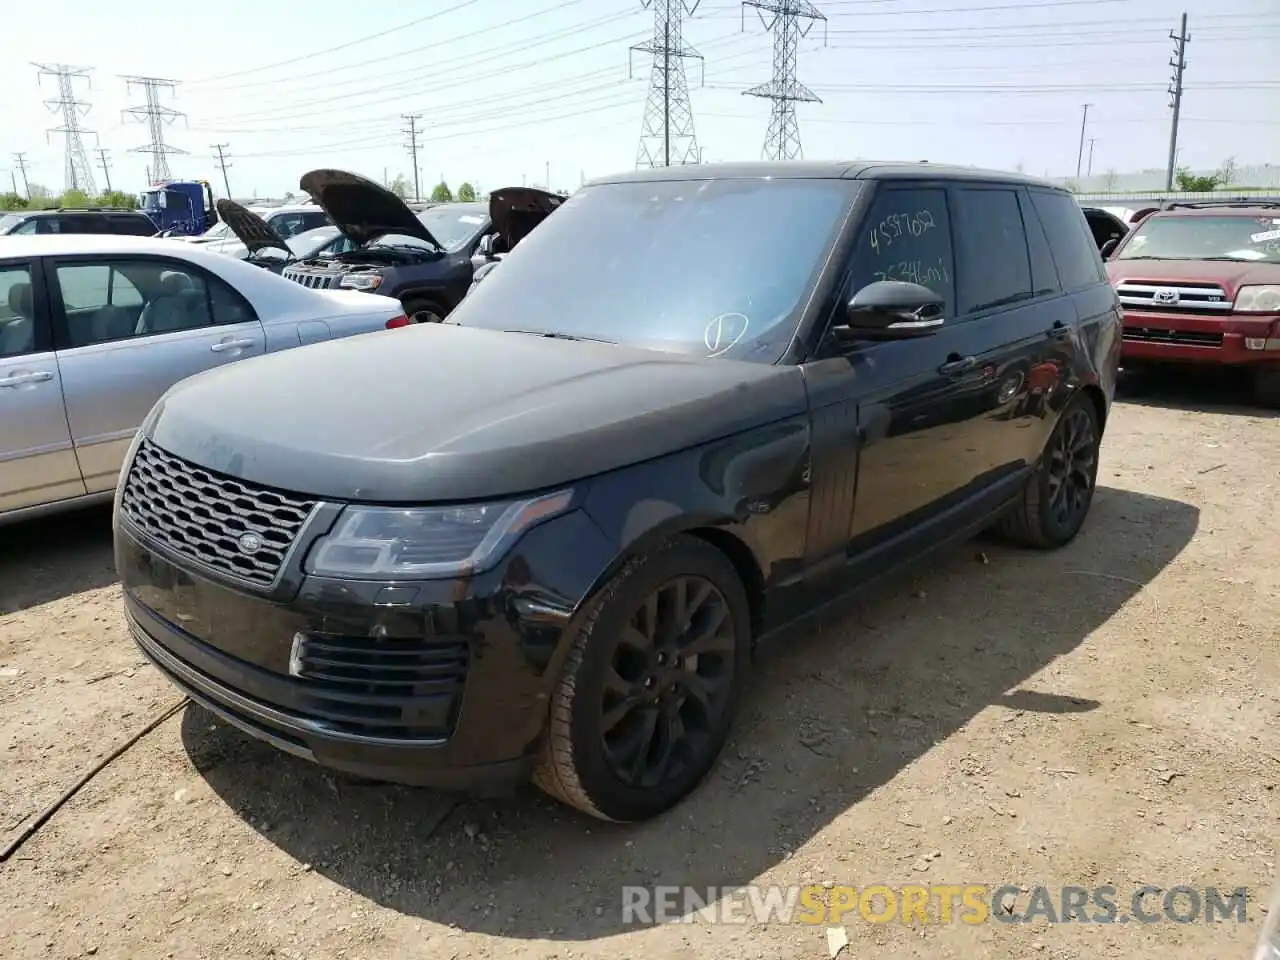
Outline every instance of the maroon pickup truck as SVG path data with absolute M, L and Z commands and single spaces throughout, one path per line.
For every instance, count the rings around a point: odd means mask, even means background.
M 1104 249 L 1107 271 L 1125 312 L 1121 366 L 1130 369 L 1160 365 L 1211 365 L 1233 368 L 1249 379 L 1256 403 L 1280 408 L 1280 203 L 1219 203 L 1173 204 L 1146 217 L 1109 251 Z

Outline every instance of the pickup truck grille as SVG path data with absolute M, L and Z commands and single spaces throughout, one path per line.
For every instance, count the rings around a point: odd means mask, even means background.
M 1138 308 L 1145 311 L 1176 313 L 1230 313 L 1233 305 L 1220 285 L 1213 283 L 1145 283 L 1125 281 L 1118 284 L 1116 290 L 1122 306 Z
M 132 462 L 121 500 L 121 511 L 143 532 L 166 547 L 209 568 L 259 587 L 274 586 L 289 552 L 318 503 L 264 488 L 209 471 L 168 453 L 149 441 L 142 441 Z
M 325 289 L 336 288 L 341 278 L 341 274 L 335 273 L 323 273 L 285 268 L 282 273 L 283 277 L 306 287 L 316 289 Z

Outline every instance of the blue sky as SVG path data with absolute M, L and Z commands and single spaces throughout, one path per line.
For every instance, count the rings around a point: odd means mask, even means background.
M 175 175 L 221 181 L 209 145 L 229 143 L 231 189 L 236 196 L 280 196 L 309 168 L 333 165 L 377 178 L 412 175 L 400 114 L 422 113 L 421 182 L 472 180 L 485 189 L 524 182 L 574 188 L 581 178 L 634 167 L 649 76 L 647 57 L 635 54 L 629 77 L 627 48 L 652 34 L 653 16 L 636 0 L 423 0 L 413 4 L 364 4 L 343 0 L 232 0 L 184 7 L 169 0 L 45 0 L 6 7 L 5 33 L 22 39 L 0 66 L 6 108 L 0 115 L 0 175 L 7 181 L 13 151 L 26 151 L 31 180 L 58 190 L 63 184 L 62 137 L 44 133 L 58 121 L 41 102 L 57 90 L 29 61 L 92 67 L 91 84 L 77 82 L 76 93 L 90 104 L 88 145 L 108 150 L 113 187 L 141 189 L 147 157 L 127 151 L 148 141 L 145 124 L 121 122 L 121 110 L 140 101 L 119 75 L 152 75 L 181 82 L 162 102 L 187 114 L 165 130 L 168 142 L 189 152 L 170 160 Z M 1233 155 L 1240 166 L 1280 160 L 1280 4 L 1269 0 L 831 0 L 816 5 L 827 15 L 800 44 L 798 78 L 825 101 L 797 106 L 806 158 L 926 159 L 1064 176 L 1075 174 L 1082 105 L 1088 102 L 1094 173 L 1164 167 L 1168 142 L 1169 33 L 1185 9 L 1191 29 L 1179 160 L 1206 169 Z M 757 15 L 725 0 L 704 0 L 685 25 L 685 39 L 706 58 L 687 65 L 697 137 L 707 160 L 757 159 L 771 104 L 740 92 L 771 77 L 772 43 Z

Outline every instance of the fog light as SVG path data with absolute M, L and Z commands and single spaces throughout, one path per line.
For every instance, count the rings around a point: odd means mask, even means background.
M 1244 342 L 1246 350 L 1263 350 L 1267 348 L 1267 338 L 1245 338 Z

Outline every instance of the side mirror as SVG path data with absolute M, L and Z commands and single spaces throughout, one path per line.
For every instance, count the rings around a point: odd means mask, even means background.
M 1120 238 L 1111 238 L 1104 243 L 1100 249 L 1100 254 L 1103 260 L 1107 260 L 1116 249 L 1120 242 Z
M 493 234 L 485 234 L 480 240 L 477 249 L 477 254 L 486 258 L 491 258 L 493 254 L 495 238 Z
M 846 339 L 879 340 L 895 340 L 930 336 L 944 324 L 943 313 L 946 301 L 931 289 L 915 283 L 896 281 L 876 281 L 859 290 L 847 304 L 845 325 L 836 328 L 839 336 Z

